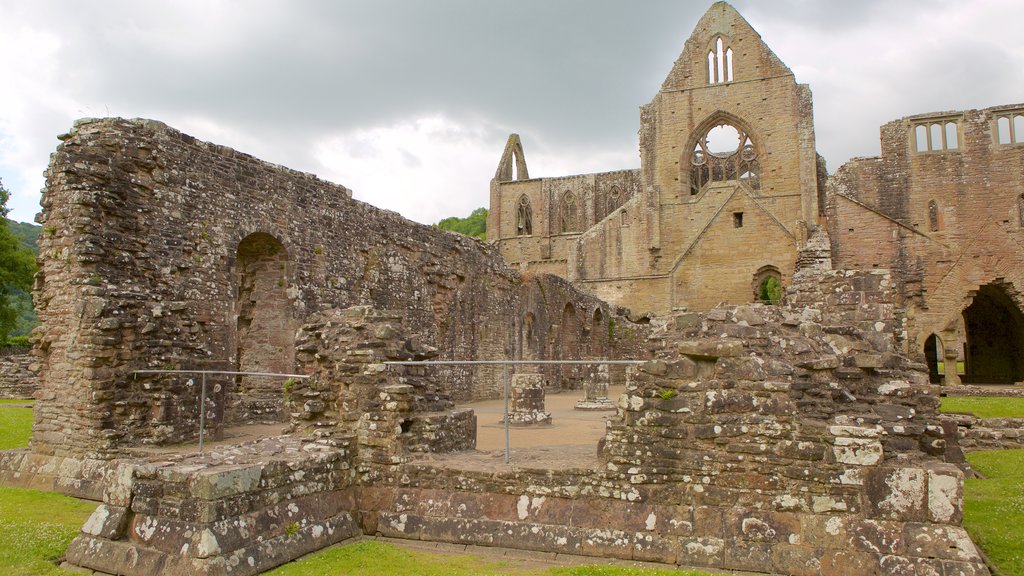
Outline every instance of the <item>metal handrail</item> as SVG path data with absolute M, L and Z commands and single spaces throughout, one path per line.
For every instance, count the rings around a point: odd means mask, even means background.
M 205 405 L 207 392 L 206 381 L 207 375 L 233 375 L 292 378 L 307 379 L 311 377 L 310 375 L 241 371 L 201 370 L 171 370 L 146 369 L 133 371 L 133 376 L 140 374 L 201 374 L 200 422 L 199 425 L 199 443 L 198 450 L 201 455 L 204 449 L 205 423 L 206 406 Z
M 518 365 L 625 365 L 630 366 L 644 364 L 648 361 L 640 360 L 462 360 L 429 360 L 427 361 L 387 361 L 382 364 L 386 366 L 438 366 L 461 365 L 500 365 L 504 367 L 503 374 L 503 398 L 504 404 L 503 415 L 505 442 L 504 464 L 510 464 L 510 424 L 509 411 L 510 377 L 507 367 Z

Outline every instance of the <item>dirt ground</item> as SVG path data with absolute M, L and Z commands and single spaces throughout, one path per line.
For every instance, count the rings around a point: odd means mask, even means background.
M 598 441 L 604 434 L 607 420 L 615 415 L 615 411 L 583 411 L 575 409 L 576 402 L 583 398 L 583 391 L 570 391 L 546 395 L 546 410 L 552 414 L 552 424 L 545 426 L 509 427 L 510 463 L 504 463 L 505 429 L 501 422 L 504 404 L 502 399 L 462 404 L 457 407 L 474 409 L 477 417 L 477 451 L 444 455 L 427 455 L 417 459 L 443 466 L 467 470 L 498 471 L 521 468 L 564 469 L 581 468 L 592 469 L 599 465 L 596 452 Z M 614 401 L 624 392 L 624 386 L 611 386 L 608 397 Z

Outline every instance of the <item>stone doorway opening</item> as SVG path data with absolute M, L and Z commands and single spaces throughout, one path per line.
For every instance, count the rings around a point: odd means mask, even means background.
M 289 295 L 289 259 L 286 249 L 280 241 L 270 234 L 254 233 L 243 239 L 239 244 L 233 272 L 238 286 L 236 371 L 252 372 L 293 373 L 295 369 L 295 339 L 296 325 Z M 256 376 L 240 376 L 235 380 L 234 387 L 228 397 L 225 419 L 230 424 L 274 423 L 283 422 L 286 417 L 284 402 L 287 386 L 275 379 Z
M 963 379 L 964 383 L 1007 384 L 1024 381 L 1024 315 L 1011 297 L 1005 285 L 995 283 L 981 286 L 970 304 L 963 312 L 966 339 L 965 372 Z
M 924 349 L 924 353 L 928 369 L 929 381 L 934 384 L 938 384 L 943 382 L 943 374 L 940 368 L 940 360 L 943 359 L 943 347 L 941 341 L 936 334 L 932 334 L 925 340 Z

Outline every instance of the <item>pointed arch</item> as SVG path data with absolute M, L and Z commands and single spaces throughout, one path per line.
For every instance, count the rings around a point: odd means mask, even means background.
M 506 145 L 498 165 L 494 178 L 497 181 L 528 180 L 529 176 L 522 145 L 519 135 L 514 133 L 509 135 Z
M 569 233 L 578 232 L 578 207 L 574 193 L 570 190 L 566 190 L 562 196 L 559 205 L 559 233 Z
M 516 236 L 528 236 L 532 235 L 532 207 L 528 196 L 523 194 L 520 198 L 517 204 L 516 217 Z

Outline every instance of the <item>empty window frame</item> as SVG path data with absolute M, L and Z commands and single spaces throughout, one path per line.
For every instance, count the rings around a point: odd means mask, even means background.
M 755 190 L 760 190 L 760 170 L 757 151 L 750 137 L 744 132 L 731 124 L 723 121 L 703 134 L 696 142 L 690 156 L 690 195 L 697 195 L 708 183 L 735 180 L 742 181 Z
M 728 46 L 728 42 L 721 36 L 717 36 L 712 42 L 707 56 L 708 60 L 708 84 L 715 84 L 733 81 L 733 50 Z
M 996 140 L 999 145 L 1007 145 L 1020 144 L 1024 143 L 1024 110 L 1017 110 L 998 114 L 996 116 Z
M 914 151 L 918 153 L 959 150 L 959 118 L 946 118 L 915 122 L 912 126 L 913 141 L 912 146 Z

